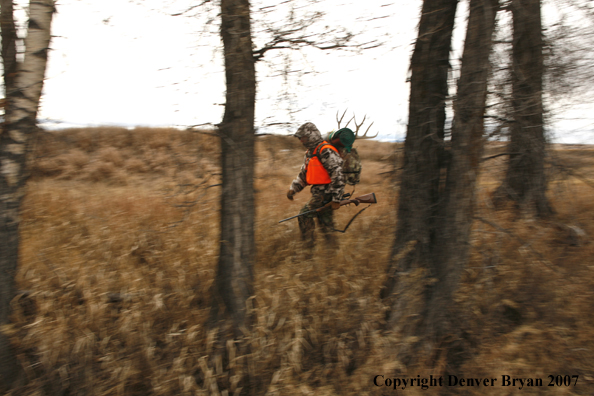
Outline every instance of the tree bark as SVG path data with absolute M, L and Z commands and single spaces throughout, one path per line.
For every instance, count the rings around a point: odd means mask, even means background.
M 55 9 L 53 0 L 30 1 L 28 34 L 25 40 L 26 49 L 23 64 L 19 67 L 14 82 L 14 89 L 5 93 L 10 106 L 6 108 L 5 127 L 0 135 L 0 326 L 9 323 L 10 303 L 15 294 L 14 278 L 19 258 L 19 211 L 24 194 L 27 177 L 27 155 L 31 141 L 37 129 L 36 119 L 46 67 L 52 17 Z M 6 336 L 0 332 L 0 388 L 4 383 L 6 387 L 14 379 L 16 364 L 14 353 Z M 4 34 L 12 34 L 11 30 L 3 31 L 2 36 L 4 41 Z
M 16 42 L 17 36 L 13 13 L 13 0 L 0 0 L 0 24 L 2 40 L 2 58 L 4 70 L 4 79 L 5 93 L 12 92 L 15 90 L 15 82 L 17 73 Z M 5 114 L 10 112 L 10 104 L 6 94 L 5 97 Z
M 445 107 L 448 91 L 449 57 L 457 0 L 424 0 L 418 35 L 411 61 L 411 91 L 409 105 L 409 119 L 404 150 L 404 161 L 400 187 L 396 235 L 392 256 L 388 268 L 388 277 L 380 295 L 390 308 L 387 314 L 387 326 L 406 337 L 417 335 L 418 315 L 424 304 L 423 287 L 419 285 L 428 273 L 432 259 L 431 249 L 435 236 L 435 222 L 438 212 L 440 177 L 444 163 L 444 139 Z M 406 364 L 412 359 L 413 351 L 401 350 L 400 359 Z
M 436 205 L 438 201 L 441 169 L 444 165 L 444 139 L 445 109 L 448 90 L 449 53 L 451 49 L 451 39 L 458 0 L 426 0 L 423 4 L 422 14 L 419 26 L 419 33 L 411 61 L 411 91 L 409 103 L 409 119 L 405 141 L 404 160 L 401 183 L 395 253 L 408 241 L 417 240 L 424 246 L 429 245 L 433 237 L 431 227 L 436 214 Z
M 452 130 L 451 155 L 448 167 L 442 210 L 437 229 L 432 275 L 439 281 L 430 285 L 427 318 L 425 322 L 425 333 L 439 340 L 447 336 L 455 340 L 458 333 L 457 319 L 450 309 L 454 304 L 453 295 L 457 288 L 463 271 L 468 260 L 471 230 L 474 216 L 476 185 L 484 144 L 484 121 L 490 65 L 490 55 L 492 47 L 496 13 L 499 7 L 498 0 L 471 0 L 460 78 L 458 82 L 457 95 L 454 101 L 454 120 Z
M 255 138 L 254 121 L 256 84 L 255 73 L 255 63 L 252 52 L 249 0 L 221 0 L 221 34 L 224 46 L 225 70 L 227 91 L 224 117 L 219 127 L 222 150 L 222 177 L 220 253 L 216 278 L 216 287 L 212 315 L 213 319 L 224 319 L 229 320 L 236 338 L 248 331 L 251 326 L 250 304 L 253 293 L 253 266 L 255 253 L 254 226 L 255 211 L 253 186 L 254 166 L 254 148 Z
M 510 155 L 505 179 L 494 195 L 496 205 L 507 199 L 516 202 L 522 212 L 533 212 L 539 217 L 547 217 L 554 212 L 546 196 L 547 184 L 545 171 L 546 141 L 544 133 L 543 101 L 542 96 L 544 66 L 540 0 L 512 0 L 511 5 L 513 20 L 512 81 L 512 104 L 514 121 L 511 126 L 511 133 L 508 149 Z
M 408 364 L 418 358 L 421 344 L 426 358 L 433 361 L 447 337 L 456 339 L 457 330 L 451 312 L 454 293 L 458 286 L 461 274 L 468 258 L 469 240 L 474 211 L 476 179 L 483 147 L 484 116 L 492 37 L 498 4 L 496 0 L 471 0 L 467 32 L 457 93 L 454 103 L 454 119 L 445 186 L 440 187 L 441 162 L 438 141 L 430 132 L 418 133 L 426 124 L 412 129 L 410 121 L 407 139 L 416 142 L 419 146 L 432 144 L 424 150 L 415 149 L 414 145 L 405 145 L 405 160 L 412 158 L 420 171 L 409 171 L 402 179 L 396 240 L 386 288 L 383 292 L 391 307 L 388 318 L 389 326 L 401 335 L 404 342 L 398 356 L 403 363 Z M 447 60 L 449 45 L 447 54 L 442 47 L 425 49 L 427 58 L 437 59 L 441 55 Z M 418 93 L 412 92 L 420 87 L 415 85 L 414 67 L 411 89 L 411 102 L 418 100 Z M 416 108 L 431 110 L 421 102 L 411 106 L 411 115 Z M 451 2 L 448 15 L 453 20 L 456 2 Z M 419 32 L 421 38 L 429 26 Z M 414 51 L 424 52 L 422 47 Z M 431 65 L 438 70 L 438 65 Z

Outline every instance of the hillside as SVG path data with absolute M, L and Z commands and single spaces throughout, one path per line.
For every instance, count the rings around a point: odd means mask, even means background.
M 14 301 L 13 325 L 6 329 L 16 347 L 23 374 L 16 389 L 8 395 L 219 395 L 219 387 L 233 387 L 244 373 L 232 363 L 242 359 L 249 361 L 252 395 L 331 395 L 436 394 L 437 390 L 412 386 L 400 391 L 374 386 L 374 377 L 398 378 L 437 377 L 444 374 L 444 367 L 403 367 L 392 357 L 395 346 L 402 341 L 382 328 L 385 309 L 379 297 L 395 228 L 397 196 L 397 165 L 402 150 L 400 144 L 365 141 L 356 143 L 363 161 L 362 182 L 354 195 L 375 192 L 379 202 L 359 216 L 345 234 L 339 234 L 340 250 L 332 251 L 318 243 L 313 259 L 302 253 L 296 220 L 278 224 L 278 220 L 297 214 L 310 195 L 306 190 L 290 202 L 284 194 L 302 163 L 303 149 L 296 138 L 266 135 L 258 139 L 255 188 L 257 201 L 255 308 L 257 322 L 251 337 L 252 355 L 245 357 L 235 356 L 234 346 L 228 345 L 229 362 L 212 365 L 213 344 L 206 327 L 218 250 L 218 218 L 219 150 L 216 138 L 206 133 L 168 129 L 91 128 L 43 133 L 32 155 L 32 173 L 23 209 L 21 260 L 17 277 L 19 295 Z M 456 385 L 449 388 L 453 394 L 468 395 L 552 394 L 589 395 L 594 384 L 594 261 L 594 207 L 593 192 L 594 150 L 588 146 L 568 149 L 560 146 L 552 154 L 550 198 L 558 214 L 548 222 L 516 217 L 511 207 L 495 212 L 488 196 L 502 178 L 505 156 L 485 160 L 478 193 L 479 208 L 473 232 L 471 260 L 456 298 L 464 321 L 460 323 L 466 360 L 459 373 L 466 378 L 499 378 L 499 384 L 488 389 Z M 543 387 L 501 386 L 503 374 L 515 378 L 542 378 Z M 550 376 L 578 376 L 577 385 L 548 387 Z M 348 207 L 337 211 L 336 224 L 342 228 L 357 211 Z M 503 144 L 491 144 L 484 157 L 504 152 Z

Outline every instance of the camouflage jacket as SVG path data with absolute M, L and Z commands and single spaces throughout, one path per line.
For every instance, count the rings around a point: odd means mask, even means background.
M 320 194 L 332 194 L 332 201 L 339 202 L 344 192 L 345 180 L 342 169 L 343 161 L 340 155 L 329 147 L 320 152 L 319 158 L 323 166 L 327 170 L 331 180 L 330 184 L 320 185 L 312 185 L 311 189 L 311 193 L 315 195 Z M 292 183 L 290 188 L 297 193 L 301 191 L 308 185 L 306 182 L 306 165 L 314 150 L 318 145 L 324 141 L 317 127 L 312 123 L 307 122 L 300 127 L 295 135 L 297 138 L 306 137 L 309 139 L 304 144 L 307 149 L 305 156 L 304 162 L 298 175 Z

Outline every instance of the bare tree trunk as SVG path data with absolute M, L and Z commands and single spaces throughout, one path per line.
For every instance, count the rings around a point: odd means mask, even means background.
M 396 240 L 387 285 L 383 293 L 391 307 L 388 319 L 389 326 L 400 334 L 404 342 L 398 356 L 405 365 L 418 358 L 421 345 L 427 359 L 433 360 L 447 337 L 456 337 L 456 328 L 450 315 L 455 290 L 468 257 L 469 240 L 474 210 L 476 178 L 483 146 L 483 119 L 487 89 L 489 62 L 497 5 L 497 0 L 470 0 L 470 12 L 457 97 L 454 103 L 455 114 L 445 188 L 439 189 L 440 160 L 439 145 L 429 142 L 438 140 L 430 132 L 416 137 L 410 121 L 407 140 L 416 141 L 419 146 L 432 144 L 433 149 L 417 150 L 405 143 L 405 162 L 408 158 L 406 151 L 410 150 L 415 161 L 418 167 L 428 173 L 411 171 L 404 175 L 401 187 Z M 431 48 L 425 49 L 427 59 L 448 59 L 440 46 L 431 54 Z M 413 67 L 411 90 L 411 118 L 417 96 Z M 439 29 L 429 30 L 429 25 L 422 31 L 422 17 L 419 38 L 429 31 L 439 34 Z M 448 17 L 453 18 L 456 5 L 454 1 L 448 9 Z M 419 106 L 427 112 L 428 106 Z M 442 4 L 439 9 L 443 12 L 445 8 Z M 415 47 L 415 52 L 423 50 Z
M 6 114 L 6 125 L 0 136 L 0 326 L 9 323 L 10 302 L 14 295 L 14 279 L 19 257 L 19 210 L 25 191 L 25 186 L 28 174 L 27 169 L 27 155 L 31 141 L 36 131 L 36 119 L 46 67 L 52 17 L 55 9 L 53 0 L 39 0 L 30 2 L 29 11 L 30 18 L 27 37 L 25 41 L 26 50 L 23 64 L 19 67 L 13 90 L 6 93 L 10 105 Z M 14 378 L 16 367 L 14 354 L 5 335 L 0 332 L 0 388 L 4 383 L 7 387 Z M 3 26 L 2 35 L 4 41 L 4 34 L 13 34 L 10 30 L 5 31 Z
M 16 41 L 17 37 L 13 13 L 13 0 L 0 0 L 0 24 L 2 39 L 2 58 L 4 70 L 4 77 L 5 93 L 12 92 L 15 90 L 15 83 L 17 72 L 16 47 Z M 5 94 L 5 114 L 10 112 L 10 104 Z
M 222 150 L 222 180 L 220 253 L 216 278 L 216 288 L 212 311 L 214 319 L 229 319 L 236 339 L 251 327 L 250 306 L 253 293 L 253 266 L 255 253 L 254 226 L 255 209 L 253 188 L 255 131 L 254 122 L 256 82 L 255 77 L 255 62 L 253 57 L 250 21 L 249 0 L 221 0 L 221 35 L 223 39 L 227 87 L 225 111 L 223 120 L 219 127 Z
M 440 217 L 436 237 L 432 276 L 438 280 L 429 287 L 429 296 L 425 333 L 441 341 L 448 335 L 455 343 L 459 330 L 456 317 L 450 309 L 454 304 L 453 296 L 458 287 L 462 272 L 466 266 L 469 254 L 471 229 L 474 216 L 476 185 L 484 144 L 484 120 L 490 64 L 490 55 L 492 47 L 496 16 L 499 7 L 498 0 L 471 0 L 460 78 L 458 82 L 457 96 L 454 102 L 454 119 L 452 131 L 451 159 L 448 165 L 446 183 L 442 208 L 444 215 Z M 454 367 L 456 356 L 448 356 L 448 363 Z
M 417 322 L 405 318 L 419 318 L 418 314 L 424 305 L 424 291 L 417 281 L 422 280 L 431 266 L 431 247 L 434 241 L 435 220 L 438 213 L 440 174 L 444 164 L 444 139 L 445 107 L 448 90 L 449 53 L 451 48 L 451 39 L 458 0 L 424 0 L 418 35 L 411 62 L 411 90 L 409 106 L 409 119 L 404 151 L 404 164 L 401 178 L 396 236 L 386 282 L 380 295 L 391 308 L 386 315 L 389 328 L 406 336 L 418 335 Z M 412 358 L 414 351 L 401 351 L 400 357 L 406 365 Z M 413 249 L 410 243 L 416 243 Z
M 553 210 L 546 196 L 547 184 L 544 165 L 546 152 L 546 141 L 544 133 L 543 104 L 542 95 L 544 66 L 540 0 L 513 0 L 511 4 L 513 23 L 512 105 L 514 118 L 511 128 L 511 134 L 508 151 L 510 155 L 505 179 L 494 195 L 496 203 L 500 203 L 504 200 L 510 199 L 518 204 L 521 211 L 533 211 L 538 217 L 546 217 L 552 214 Z
M 423 6 L 418 36 L 411 62 L 411 91 L 409 105 L 409 120 L 405 142 L 404 161 L 401 183 L 395 253 L 409 240 L 418 240 L 423 245 L 428 245 L 432 239 L 431 225 L 436 214 L 436 205 L 438 201 L 441 169 L 444 165 L 444 138 L 445 108 L 448 90 L 449 53 L 451 49 L 451 39 L 458 0 L 425 0 Z

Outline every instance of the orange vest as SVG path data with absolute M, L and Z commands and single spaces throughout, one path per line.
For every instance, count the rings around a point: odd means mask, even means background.
M 324 141 L 314 149 L 312 157 L 309 160 L 306 165 L 306 181 L 308 185 L 313 185 L 328 184 L 332 182 L 327 170 L 324 167 L 319 158 L 319 154 L 323 149 L 329 148 L 333 150 L 338 153 L 337 149 L 333 146 L 325 141 Z

